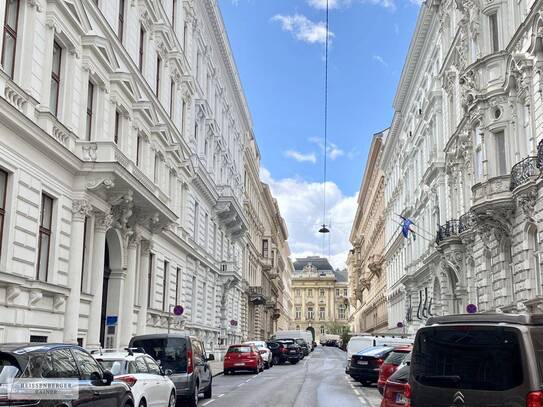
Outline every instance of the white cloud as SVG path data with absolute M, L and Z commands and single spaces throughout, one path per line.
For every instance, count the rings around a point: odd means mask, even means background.
M 313 44 L 316 43 L 324 44 L 326 41 L 326 26 L 325 22 L 313 22 L 303 15 L 297 14 L 290 16 L 277 14 L 270 20 L 279 22 L 283 30 L 290 32 L 294 35 L 295 38 L 301 41 Z M 335 35 L 331 32 L 329 32 L 329 37 L 331 38 Z
M 371 4 L 380 6 L 388 9 L 391 11 L 395 11 L 396 9 L 396 5 L 394 0 L 362 0 L 363 2 Z
M 329 141 L 325 144 L 327 144 L 326 148 L 327 154 L 330 159 L 334 160 L 341 156 L 345 155 L 345 152 L 334 143 Z M 313 137 L 308 139 L 310 142 L 316 144 L 320 149 L 323 154 L 324 152 L 324 138 Z
M 315 153 L 309 153 L 305 154 L 294 150 L 289 150 L 285 151 L 285 156 L 292 158 L 299 162 L 307 162 L 316 163 L 317 159 Z
M 267 169 L 261 168 L 261 174 L 262 180 L 269 185 L 274 196 L 278 201 L 282 215 L 286 221 L 289 232 L 289 243 L 293 258 L 311 255 L 329 256 L 330 261 L 335 268 L 344 268 L 348 252 L 351 246 L 348 240 L 357 206 L 357 196 L 345 196 L 337 185 L 330 181 L 326 183 L 327 193 L 327 202 L 326 223 L 330 225 L 331 234 L 325 235 L 324 248 L 323 252 L 323 235 L 318 233 L 323 215 L 322 201 L 323 195 L 323 182 L 311 182 L 298 178 L 288 178 L 277 180 L 273 178 Z
M 381 56 L 377 55 L 373 55 L 373 57 L 372 58 L 383 66 L 386 67 L 390 66 L 388 64 Z
M 351 3 L 351 0 L 328 0 L 328 5 L 330 9 L 338 8 L 342 7 L 347 6 Z M 327 5 L 327 0 L 307 0 L 307 2 L 310 6 L 315 8 L 318 9 L 325 10 Z

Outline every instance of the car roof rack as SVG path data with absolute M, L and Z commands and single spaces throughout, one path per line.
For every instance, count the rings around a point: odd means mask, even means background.
M 135 352 L 136 353 L 146 353 L 145 349 L 141 347 L 127 347 L 123 349 L 126 351 L 127 351 L 130 356 L 133 356 Z
M 470 323 L 491 324 L 499 324 L 497 323 L 524 325 L 543 325 L 543 314 L 515 313 L 490 313 L 465 314 L 441 316 L 437 317 L 432 317 L 427 320 L 426 326 L 439 325 Z

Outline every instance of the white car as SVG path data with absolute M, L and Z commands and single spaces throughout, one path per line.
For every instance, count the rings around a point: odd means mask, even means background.
M 265 341 L 246 341 L 248 342 L 244 342 L 244 344 L 253 344 L 258 350 L 264 362 L 264 369 L 268 369 L 273 366 L 273 356 L 271 351 L 267 346 L 267 345 Z
M 102 366 L 113 374 L 116 381 L 122 381 L 130 385 L 134 400 L 135 407 L 175 407 L 176 403 L 176 397 L 175 386 L 171 379 L 165 374 L 155 360 L 150 356 L 144 353 L 139 353 L 129 350 L 124 352 L 117 352 L 93 353 L 94 357 Z

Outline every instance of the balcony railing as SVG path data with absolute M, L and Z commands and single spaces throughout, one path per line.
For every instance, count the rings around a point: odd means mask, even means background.
M 449 237 L 456 236 L 460 233 L 460 221 L 456 219 L 446 221 L 445 225 L 440 225 L 437 232 L 436 241 L 438 243 Z
M 537 168 L 542 169 L 543 169 L 543 140 L 541 140 L 538 145 L 537 152 L 537 160 L 536 162 Z
M 476 225 L 476 219 L 474 213 L 470 211 L 460 216 L 459 221 L 459 233 L 462 233 L 471 229 Z
M 539 176 L 541 172 L 540 160 L 543 160 L 543 157 L 540 157 L 540 152 L 542 156 L 543 154 L 542 149 L 538 148 L 538 156 L 531 156 L 527 157 L 513 166 L 511 170 L 511 177 L 510 190 L 512 191 L 529 181 L 531 178 Z

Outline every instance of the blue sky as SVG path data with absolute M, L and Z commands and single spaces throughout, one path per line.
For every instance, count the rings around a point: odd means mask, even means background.
M 254 130 L 262 155 L 262 178 L 269 184 L 278 200 L 290 232 L 289 243 L 294 256 L 314 254 L 329 254 L 334 265 L 341 267 L 345 261 L 349 234 L 367 153 L 373 134 L 389 126 L 392 115 L 392 102 L 415 24 L 419 6 L 416 0 L 331 0 L 330 23 L 331 46 L 329 55 L 328 196 L 327 222 L 332 222 L 331 240 L 323 245 L 315 224 L 322 222 L 322 204 L 324 77 L 325 0 L 218 0 L 254 123 Z

